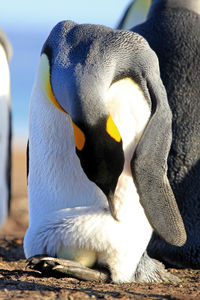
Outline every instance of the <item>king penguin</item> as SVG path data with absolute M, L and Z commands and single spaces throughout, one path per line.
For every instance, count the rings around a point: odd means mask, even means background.
M 3 224 L 9 213 L 10 207 L 11 185 L 11 116 L 10 93 L 10 79 L 9 64 L 9 60 L 12 54 L 12 50 L 11 45 L 5 33 L 0 29 L 0 226 Z
M 148 248 L 148 252 L 151 256 L 163 261 L 166 265 L 181 268 L 200 268 L 200 201 L 200 132 L 200 120 L 199 116 L 200 110 L 200 90 L 199 86 L 200 72 L 200 0 L 194 0 L 186 1 L 180 0 L 153 0 L 146 21 L 139 25 L 132 28 L 131 30 L 140 34 L 148 41 L 151 47 L 157 54 L 159 61 L 161 77 L 167 92 L 169 104 L 172 111 L 172 123 L 173 137 L 168 159 L 168 177 L 184 222 L 187 234 L 187 242 L 181 247 L 174 247 L 165 241 L 155 233 L 152 238 Z M 134 1 L 125 14 L 129 17 L 129 29 L 131 25 L 131 17 L 130 8 L 136 13 L 136 1 Z M 123 18 L 119 28 L 127 28 Z M 134 14 L 132 16 L 134 20 Z
M 39 66 L 31 96 L 29 127 L 29 162 L 28 185 L 29 211 L 29 226 L 24 239 L 24 251 L 31 267 L 42 270 L 47 267 L 86 280 L 88 274 L 97 274 L 91 268 L 96 265 L 103 265 L 108 268 L 112 281 L 116 283 L 133 282 L 172 281 L 176 280 L 174 276 L 166 271 L 161 263 L 150 258 L 145 251 L 152 234 L 152 228 L 168 242 L 178 247 L 185 243 L 186 235 L 183 223 L 167 177 L 167 158 L 171 143 L 171 114 L 165 90 L 160 77 L 157 57 L 148 44 L 140 35 L 126 30 L 114 30 L 104 26 L 85 24 L 80 25 L 70 21 L 62 21 L 54 27 L 43 47 Z M 97 278 L 90 275 L 90 279 Z

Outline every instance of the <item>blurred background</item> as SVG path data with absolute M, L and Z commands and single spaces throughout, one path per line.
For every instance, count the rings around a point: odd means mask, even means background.
M 11 94 L 13 118 L 13 143 L 14 147 L 24 147 L 26 143 L 28 135 L 28 118 L 30 95 L 39 60 L 40 53 L 42 46 L 49 34 L 51 30 L 59 21 L 68 19 L 80 23 L 88 23 L 105 25 L 114 28 L 116 27 L 123 13 L 131 0 L 101 0 L 97 1 L 93 0 L 37 0 L 33 1 L 21 0 L 16 1 L 10 0 L 0 0 L 0 26 L 6 33 L 13 47 L 13 55 L 10 62 L 11 80 Z

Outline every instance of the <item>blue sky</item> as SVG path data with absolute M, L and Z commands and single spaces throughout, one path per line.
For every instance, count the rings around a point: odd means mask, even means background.
M 28 117 L 30 97 L 35 74 L 37 69 L 41 48 L 51 30 L 59 21 L 69 19 L 79 23 L 85 23 L 100 24 L 112 27 L 116 27 L 117 24 L 131 0 L 101 0 L 97 1 L 93 0 L 37 0 L 33 1 L 25 0 L 0 0 L 0 27 L 7 33 L 12 45 L 14 54 L 10 63 L 11 77 L 11 91 L 14 141 L 21 141 L 28 138 Z
M 26 30 L 28 25 L 53 27 L 59 20 L 70 19 L 79 23 L 88 23 L 101 24 L 113 27 L 114 26 L 124 10 L 130 2 L 130 0 L 100 0 L 98 1 L 92 0 L 37 0 L 33 1 L 23 0 L 1 0 L 1 13 L 0 11 L 1 19 L 1 26 L 22 26 Z

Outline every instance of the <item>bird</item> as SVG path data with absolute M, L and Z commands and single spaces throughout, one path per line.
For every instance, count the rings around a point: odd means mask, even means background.
M 131 27 L 131 16 L 129 13 L 129 29 L 143 36 L 158 56 L 161 75 L 162 80 L 167 92 L 168 100 L 172 113 L 172 143 L 169 154 L 168 161 L 168 178 L 177 202 L 185 227 L 187 235 L 187 242 L 181 247 L 176 247 L 171 245 L 154 233 L 149 245 L 148 250 L 149 255 L 160 260 L 170 267 L 185 268 L 200 268 L 200 208 L 199 204 L 200 190 L 199 180 L 200 178 L 200 123 L 199 119 L 200 105 L 200 94 L 199 83 L 200 73 L 199 69 L 200 63 L 200 55 L 199 51 L 200 41 L 200 1 L 160 0 L 153 0 L 147 16 L 142 16 L 147 20 Z M 127 28 L 124 21 L 119 23 L 119 28 Z M 137 0 L 132 3 L 132 11 L 134 10 Z
M 34 269 L 58 271 L 85 280 L 111 280 L 115 283 L 133 282 L 176 281 L 175 276 L 169 273 L 160 262 L 150 258 L 145 250 L 152 234 L 152 227 L 166 240 L 177 246 L 184 244 L 186 239 L 185 228 L 167 177 L 167 158 L 171 142 L 171 112 L 168 104 L 166 92 L 161 81 L 157 57 L 142 36 L 126 30 L 116 30 L 101 25 L 85 24 L 78 24 L 72 21 L 61 21 L 53 28 L 42 49 L 38 69 L 33 86 L 30 103 L 29 125 L 28 173 L 29 225 L 24 238 L 24 251 L 30 267 Z M 95 269 L 104 265 L 109 271 L 109 278 L 101 271 Z
M 8 215 L 10 210 L 11 188 L 11 113 L 10 90 L 10 78 L 9 61 L 12 55 L 12 48 L 10 43 L 6 35 L 2 29 L 0 29 L 0 227 L 2 226 Z

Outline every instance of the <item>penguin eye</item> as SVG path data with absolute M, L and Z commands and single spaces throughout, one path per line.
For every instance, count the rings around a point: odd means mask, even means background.
M 119 131 L 112 118 L 110 114 L 109 115 L 109 116 L 106 123 L 106 131 L 115 141 L 119 142 L 121 141 L 121 137 Z
M 67 113 L 65 111 L 60 105 L 57 101 L 53 93 L 50 81 L 50 66 L 49 61 L 47 55 L 43 53 L 41 56 L 39 70 L 40 77 L 40 81 L 43 91 L 46 96 L 51 102 L 54 106 L 63 112 Z
M 74 134 L 75 144 L 77 149 L 80 151 L 84 148 L 86 137 L 85 139 L 85 135 L 81 129 L 72 121 L 73 130 Z

